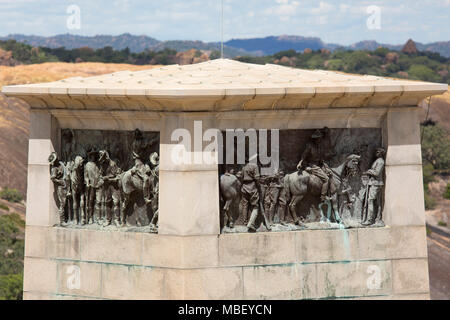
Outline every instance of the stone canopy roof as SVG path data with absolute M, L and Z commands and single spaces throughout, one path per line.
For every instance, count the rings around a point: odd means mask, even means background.
M 104 75 L 85 78 L 78 77 L 47 83 L 10 86 L 4 86 L 2 92 L 8 96 L 21 98 L 27 101 L 32 108 L 65 109 L 183 111 L 210 111 L 307 108 L 399 106 L 415 106 L 424 98 L 447 91 L 447 84 L 400 80 L 366 75 L 353 75 L 321 70 L 306 70 L 269 64 L 263 65 L 250 64 L 224 59 L 219 59 L 192 65 L 173 65 L 135 72 L 125 71 Z

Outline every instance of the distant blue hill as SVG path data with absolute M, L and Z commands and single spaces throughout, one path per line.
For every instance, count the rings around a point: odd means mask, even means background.
M 338 47 L 338 45 L 324 43 L 320 38 L 313 37 L 291 36 L 270 36 L 263 38 L 239 39 L 235 39 L 225 42 L 226 45 L 232 47 L 239 48 L 262 55 L 271 55 L 278 52 L 292 49 L 298 51 L 302 51 L 308 48 L 314 50 L 319 50 L 325 48 L 330 49 L 334 49 Z

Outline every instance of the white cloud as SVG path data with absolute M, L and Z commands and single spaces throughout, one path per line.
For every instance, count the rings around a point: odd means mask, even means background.
M 249 37 L 285 34 L 317 36 L 328 42 L 334 42 L 347 44 L 372 38 L 384 43 L 401 43 L 409 37 L 421 42 L 444 41 L 449 39 L 446 31 L 450 29 L 450 23 L 445 10 L 450 4 L 450 0 L 424 0 L 420 1 L 398 0 L 394 3 L 387 0 L 321 0 L 317 1 L 305 0 L 224 0 L 225 10 L 225 37 Z M 80 6 L 82 15 L 82 28 L 79 32 L 86 35 L 103 34 L 117 34 L 128 32 L 134 34 L 145 34 L 162 40 L 171 39 L 198 39 L 208 41 L 217 41 L 220 37 L 220 1 L 216 0 L 131 0 L 69 0 L 0 0 L 0 35 L 15 33 L 51 35 L 69 32 L 66 27 L 66 7 L 73 2 Z M 368 31 L 366 25 L 367 14 L 366 7 L 376 4 L 381 8 L 381 30 L 376 33 Z
M 326 2 L 321 1 L 319 4 L 319 6 L 310 10 L 311 13 L 314 14 L 321 14 L 328 13 L 334 10 L 334 6 Z

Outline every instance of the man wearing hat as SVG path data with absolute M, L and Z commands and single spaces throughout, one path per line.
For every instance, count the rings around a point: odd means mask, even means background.
M 114 223 L 118 226 L 120 222 L 121 215 L 120 208 L 121 194 L 119 182 L 120 177 L 122 172 L 116 163 L 116 162 L 111 159 L 108 152 L 105 150 L 101 150 L 99 153 L 99 163 L 101 179 L 104 181 L 103 189 L 104 193 L 104 200 L 106 208 L 106 225 L 111 225 L 114 217 Z
M 151 191 L 152 196 L 151 203 L 152 207 L 153 215 L 150 225 L 153 229 L 157 228 L 158 221 L 159 215 L 158 205 L 159 189 L 159 156 L 157 152 L 153 152 L 150 156 L 150 164 L 152 165 L 153 169 L 150 170 L 150 179 L 151 183 L 149 183 L 149 187 L 151 186 L 152 190 Z
M 69 177 L 67 173 L 63 162 L 59 161 L 58 157 L 56 152 L 52 152 L 49 157 L 48 161 L 50 165 L 50 178 L 54 184 L 56 189 L 56 193 L 58 198 L 58 212 L 60 220 L 60 226 L 64 226 L 67 222 L 67 218 L 65 215 L 65 209 L 67 197 L 68 188 L 70 184 Z
M 382 148 L 377 148 L 375 152 L 376 158 L 377 158 L 372 165 L 371 169 L 364 173 L 369 176 L 368 187 L 367 217 L 367 219 L 361 223 L 365 226 L 372 225 L 381 220 L 381 206 L 382 208 L 380 193 L 381 188 L 384 186 L 383 176 L 385 163 L 384 158 L 385 154 L 385 150 Z
M 328 158 L 331 153 L 330 150 L 326 150 L 321 143 L 324 136 L 323 132 L 320 130 L 316 130 L 311 137 L 311 142 L 308 142 L 299 162 L 296 169 L 300 170 L 306 168 L 307 172 L 319 178 L 323 183 L 321 191 L 321 200 L 325 201 L 327 197 L 329 176 L 331 172 L 327 165 L 324 161 Z
M 131 172 L 132 175 L 136 175 L 140 178 L 142 179 L 143 185 L 143 193 L 144 199 L 146 203 L 151 203 L 150 196 L 149 181 L 149 177 L 151 170 L 150 166 L 143 163 L 140 154 L 137 153 L 133 151 L 132 155 L 135 162 L 135 165 L 132 167 Z
M 100 214 L 102 195 L 102 189 L 103 181 L 101 178 L 101 174 L 100 169 L 98 165 L 98 152 L 92 147 L 88 152 L 88 161 L 85 165 L 84 172 L 84 177 L 86 190 L 87 210 L 87 223 L 96 223 L 100 224 Z
M 244 216 L 244 222 L 246 222 L 248 216 L 248 212 L 250 212 L 250 217 L 247 226 L 249 232 L 256 232 L 257 228 L 256 224 L 256 220 L 260 211 L 262 214 L 264 219 L 263 221 L 267 229 L 272 230 L 269 223 L 264 213 L 264 209 L 262 204 L 260 201 L 260 195 L 259 184 L 260 176 L 259 169 L 257 163 L 256 164 L 258 155 L 256 153 L 250 157 L 245 165 L 242 170 L 242 179 L 243 181 L 241 189 L 242 198 L 241 199 L 241 206 Z

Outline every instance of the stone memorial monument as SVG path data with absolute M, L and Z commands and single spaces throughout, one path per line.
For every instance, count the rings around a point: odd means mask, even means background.
M 448 85 L 344 74 L 328 71 L 296 69 L 274 65 L 256 65 L 221 59 L 192 65 L 176 65 L 135 72 L 122 72 L 87 78 L 72 78 L 56 82 L 3 87 L 3 94 L 25 100 L 31 106 L 25 251 L 24 299 L 423 299 L 429 299 L 429 288 L 418 110 L 417 104 L 424 98 L 445 92 Z

